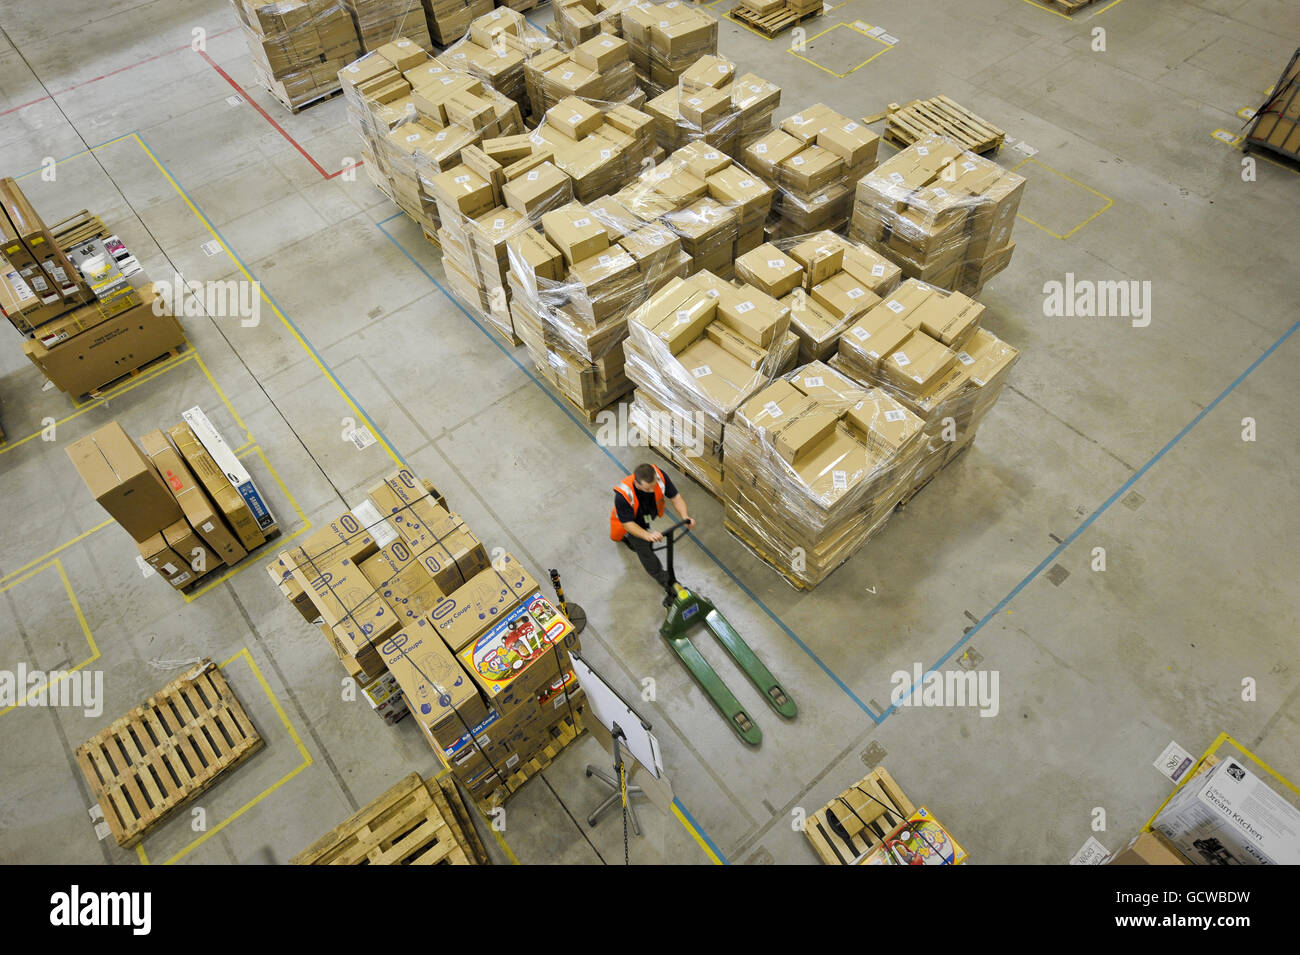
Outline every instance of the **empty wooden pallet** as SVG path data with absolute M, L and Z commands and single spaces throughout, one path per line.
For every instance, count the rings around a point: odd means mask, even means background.
M 880 843 L 915 811 L 915 807 L 884 767 L 879 767 L 824 806 L 805 821 L 805 834 L 823 863 L 834 865 L 852 865 Z
M 453 783 L 446 792 L 436 780 L 425 781 L 416 773 L 412 773 L 291 860 L 294 865 L 466 865 L 486 863 L 487 857 Z M 459 806 L 459 814 L 453 809 L 452 800 Z
M 902 149 L 929 135 L 943 135 L 953 140 L 969 151 L 983 153 L 996 151 L 1002 145 L 1005 135 L 1004 131 L 966 109 L 948 97 L 941 95 L 931 99 L 914 101 L 902 106 L 891 104 L 886 114 L 885 138 Z
M 132 847 L 174 811 L 209 788 L 223 774 L 259 750 L 264 743 L 220 671 L 211 660 L 205 660 L 79 747 L 75 755 L 119 847 Z
M 750 9 L 743 4 L 738 4 L 726 14 L 730 19 L 750 27 L 768 38 L 773 38 L 795 25 L 822 13 L 821 6 L 799 14 L 787 6 L 761 14 Z
M 1071 15 L 1077 11 L 1092 4 L 1098 0 L 1042 0 L 1042 5 L 1060 10 L 1069 15 Z

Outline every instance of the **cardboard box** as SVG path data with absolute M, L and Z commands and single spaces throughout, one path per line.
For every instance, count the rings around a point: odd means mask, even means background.
M 179 505 L 149 461 L 115 420 L 66 447 L 66 452 L 85 484 L 100 505 L 138 542 L 145 542 L 166 527 L 184 518 Z
M 168 429 L 168 435 L 192 472 L 202 485 L 225 520 L 234 531 L 244 549 L 251 551 L 266 541 L 258 520 L 240 493 L 230 482 L 187 423 L 182 423 Z
M 608 234 L 600 223 L 581 205 L 574 203 L 542 216 L 542 225 L 547 238 L 563 255 L 566 265 L 572 267 L 574 263 L 593 257 L 609 248 L 610 244 Z
M 429 616 L 440 636 L 452 652 L 458 652 L 471 643 L 518 602 L 517 596 L 501 575 L 489 567 L 469 579 L 459 588 L 439 602 Z
M 880 361 L 881 376 L 908 394 L 917 394 L 923 391 L 953 365 L 956 360 L 956 354 L 941 343 L 922 332 L 916 331 L 892 352 L 882 357 Z
M 1174 844 L 1160 832 L 1154 830 L 1142 832 L 1123 849 L 1106 862 L 1107 865 L 1132 865 L 1149 866 L 1172 865 L 1193 865 L 1192 861 L 1182 854 Z
M 489 702 L 498 707 L 505 707 L 533 697 L 557 675 L 556 670 L 568 670 L 567 650 L 576 643 L 576 635 L 570 622 L 543 596 L 536 594 L 511 609 L 473 642 L 458 653 L 457 657 L 482 689 Z M 553 646 L 560 649 L 559 666 L 550 651 Z
M 605 33 L 586 41 L 573 49 L 572 57 L 576 63 L 596 73 L 605 73 L 629 59 L 628 45 L 625 40 Z
M 194 576 L 188 573 L 188 564 L 169 547 L 163 533 L 159 531 L 143 542 L 136 542 L 141 558 L 161 576 L 169 581 L 185 573 L 187 580 Z
M 828 280 L 842 268 L 844 257 L 844 246 L 836 241 L 828 241 L 820 237 L 815 237 L 796 244 L 790 251 L 791 257 L 805 270 L 804 285 L 809 289 Z
M 572 180 L 553 163 L 544 162 L 508 181 L 502 188 L 503 195 L 506 205 L 529 218 L 534 218 L 546 211 L 572 199 Z
M 857 368 L 868 376 L 877 375 L 881 359 L 899 348 L 912 333 L 912 329 L 896 316 L 887 310 L 873 309 L 852 324 L 840 338 L 839 354 L 848 364 L 850 369 Z
M 221 557 L 201 539 L 187 520 L 181 520 L 164 529 L 163 536 L 168 546 L 186 566 L 196 579 L 206 573 L 223 565 Z M 179 581 L 172 579 L 173 586 L 180 586 L 190 581 Z
M 893 458 L 911 441 L 922 432 L 924 421 L 886 393 L 878 389 L 872 389 L 867 397 L 854 404 L 844 415 L 845 423 L 853 430 L 860 434 L 870 447 L 886 460 Z
M 774 445 L 779 455 L 791 464 L 798 464 L 804 459 L 825 439 L 834 433 L 840 416 L 834 410 L 810 401 L 811 407 L 796 415 L 774 424 L 772 428 Z
M 427 619 L 419 619 L 411 622 L 380 644 L 379 651 L 386 667 L 402 690 L 412 714 L 432 738 L 443 744 L 455 743 L 464 733 L 464 726 L 472 727 L 486 719 L 490 713 L 475 684 L 443 642 Z
M 801 285 L 804 273 L 803 266 L 791 255 L 787 255 L 771 244 L 764 244 L 736 259 L 737 277 L 776 298 L 780 298 Z
M 232 565 L 246 556 L 246 550 L 225 524 L 210 500 L 181 457 L 161 430 L 154 430 L 140 437 L 140 445 L 184 513 L 185 523 L 195 531 L 211 554 L 209 567 L 216 567 L 222 562 Z M 194 549 L 192 545 L 184 553 L 189 553 Z
M 601 111 L 576 97 L 566 97 L 546 112 L 546 122 L 562 132 L 572 140 L 579 140 L 596 131 L 604 123 Z
M 679 103 L 681 119 L 700 130 L 705 132 L 714 130 L 733 109 L 729 93 L 714 89 L 700 89 L 681 96 Z
M 847 273 L 840 272 L 812 289 L 812 297 L 834 315 L 845 320 L 851 320 L 867 311 L 880 302 L 879 298 L 864 287 L 862 283 Z
M 241 461 L 227 443 L 224 438 L 199 407 L 195 406 L 183 412 L 182 417 L 202 444 L 225 477 L 243 499 L 252 513 L 262 534 L 267 537 L 277 530 L 276 522 L 264 497 Z

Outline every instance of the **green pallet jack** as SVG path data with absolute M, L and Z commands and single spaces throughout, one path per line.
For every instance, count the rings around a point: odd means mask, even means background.
M 786 718 L 794 718 L 798 712 L 795 703 L 765 665 L 708 598 L 692 592 L 676 581 L 673 554 L 675 540 L 690 532 L 683 519 L 671 526 L 663 535 L 665 549 L 667 578 L 664 603 L 668 613 L 660 632 L 734 731 L 749 745 L 759 745 L 763 733 L 716 672 L 690 640 L 690 630 L 702 623 L 724 647 L 777 713 Z

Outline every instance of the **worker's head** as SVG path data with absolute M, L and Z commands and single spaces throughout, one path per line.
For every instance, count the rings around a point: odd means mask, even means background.
M 635 485 L 640 490 L 647 492 L 651 492 L 655 490 L 657 483 L 657 476 L 654 466 L 646 463 L 642 463 L 637 466 L 633 473 Z

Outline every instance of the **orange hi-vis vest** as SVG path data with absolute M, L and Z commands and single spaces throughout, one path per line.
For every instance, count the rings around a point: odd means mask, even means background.
M 635 485 L 635 474 L 630 474 L 614 486 L 614 490 L 625 498 L 635 513 L 639 507 Z M 656 475 L 655 497 L 657 516 L 662 517 L 665 509 L 665 479 L 661 470 L 653 465 Z M 610 537 L 614 542 L 623 540 L 627 532 L 622 522 L 618 519 L 616 506 L 610 510 Z

